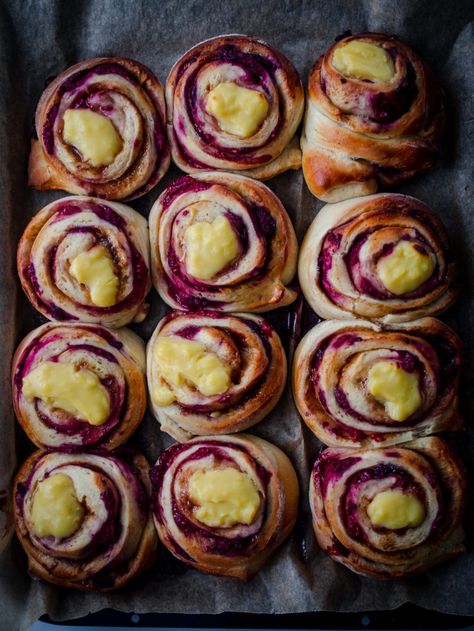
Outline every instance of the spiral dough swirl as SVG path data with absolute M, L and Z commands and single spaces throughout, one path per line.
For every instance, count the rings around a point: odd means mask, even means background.
M 15 519 L 17 534 L 28 557 L 29 571 L 44 580 L 70 589 L 110 591 L 123 586 L 152 564 L 156 556 L 156 535 L 149 512 L 149 496 L 148 463 L 142 455 L 131 450 L 125 450 L 119 454 L 95 452 L 84 454 L 70 454 L 62 452 L 34 452 L 22 466 L 15 479 L 14 496 Z M 73 534 L 67 537 L 45 536 L 38 534 L 34 519 L 35 499 L 43 482 L 60 474 L 68 477 L 82 508 L 82 520 Z M 54 513 L 56 506 L 52 503 L 49 510 Z
M 298 501 L 298 484 L 296 474 L 286 455 L 274 445 L 254 436 L 242 434 L 237 436 L 198 438 L 182 444 L 174 444 L 162 453 L 150 475 L 152 483 L 152 511 L 159 538 L 172 554 L 185 563 L 207 573 L 247 580 L 257 573 L 274 551 L 287 537 L 295 524 Z M 197 518 L 195 505 L 190 495 L 190 481 L 195 473 L 214 471 L 229 468 L 244 474 L 251 482 L 258 493 L 259 506 L 252 523 L 237 523 L 231 526 L 208 526 Z
M 427 437 L 408 443 L 401 448 L 356 450 L 348 449 L 325 449 L 316 461 L 311 478 L 310 499 L 314 530 L 319 544 L 332 558 L 358 573 L 378 578 L 397 578 L 421 572 L 446 559 L 456 556 L 465 550 L 461 520 L 466 499 L 466 485 L 464 469 L 445 442 L 436 437 Z M 380 498 L 386 496 L 418 507 L 417 519 L 408 523 L 380 523 L 380 516 L 372 509 Z M 400 519 L 400 511 L 391 518 Z M 386 511 L 382 516 L 386 521 L 389 515 Z
M 455 277 L 455 262 L 444 228 L 434 213 L 422 202 L 412 197 L 396 194 L 378 194 L 371 196 L 358 198 L 323 207 L 312 223 L 303 241 L 298 264 L 298 273 L 303 292 L 311 307 L 324 319 L 345 319 L 357 317 L 384 322 L 401 322 L 439 313 L 448 308 L 457 297 L 458 289 Z
M 148 305 L 143 302 L 151 287 L 151 279 L 149 269 L 149 247 L 146 220 L 137 212 L 125 205 L 87 197 L 66 197 L 49 204 L 36 214 L 26 228 L 19 243 L 17 257 L 18 271 L 23 288 L 33 306 L 50 320 L 92 322 L 115 328 L 123 326 L 133 321 L 142 321 L 148 312 Z M 74 274 L 74 263 L 84 257 L 93 256 L 95 251 L 100 251 L 112 270 L 110 274 L 116 287 L 110 302 L 104 303 L 95 298 L 92 287 L 83 282 L 83 278 Z M 100 270 L 96 270 L 89 281 L 96 284 L 100 278 Z M 98 287 L 107 290 L 107 279 Z
M 267 179 L 285 170 L 301 168 L 301 153 L 295 142 L 291 143 L 303 115 L 304 95 L 302 85 L 295 68 L 281 53 L 262 41 L 249 37 L 237 35 L 228 35 L 207 40 L 195 46 L 181 57 L 174 65 L 166 81 L 166 96 L 168 115 L 168 132 L 174 162 L 185 172 L 192 173 L 217 169 L 228 171 L 243 171 L 256 179 Z M 230 85 L 258 96 L 266 102 L 267 110 L 260 124 L 242 136 L 221 127 L 218 121 L 209 110 L 209 99 L 213 89 L 223 85 Z
M 152 410 L 162 429 L 181 442 L 195 435 L 206 435 L 238 432 L 254 425 L 267 415 L 274 407 L 282 394 L 287 374 L 286 356 L 279 337 L 271 325 L 261 317 L 248 314 L 238 314 L 226 315 L 208 311 L 191 314 L 172 312 L 160 321 L 147 346 L 147 376 Z M 177 344 L 177 353 L 183 344 L 189 348 L 189 344 L 199 344 L 198 350 L 213 360 L 227 376 L 227 383 L 217 392 L 199 391 L 199 384 L 193 383 L 187 375 L 172 377 L 179 367 L 173 363 L 165 369 L 159 362 L 159 346 L 170 341 Z M 160 401 L 159 392 L 164 388 L 172 395 L 169 401 Z
M 291 221 L 280 201 L 265 185 L 240 175 L 221 173 L 206 173 L 180 178 L 162 193 L 153 207 L 149 217 L 153 283 L 163 299 L 172 307 L 188 310 L 210 308 L 225 311 L 265 312 L 295 301 L 296 292 L 288 286 L 296 271 L 297 241 Z M 228 238 L 233 249 L 232 255 L 206 275 L 192 267 L 192 255 L 188 235 L 197 229 L 204 232 L 205 242 L 196 245 L 205 263 L 213 264 L 216 259 L 220 236 L 213 231 L 223 223 L 227 226 Z
M 305 335 L 296 351 L 293 369 L 293 390 L 296 404 L 304 421 L 323 443 L 331 446 L 352 447 L 381 446 L 399 443 L 437 432 L 458 430 L 463 426 L 458 411 L 458 388 L 461 347 L 459 339 L 445 324 L 433 318 L 425 318 L 382 331 L 372 323 L 359 320 L 322 322 Z M 402 373 L 415 390 L 416 404 L 401 417 L 391 417 L 387 410 L 387 406 L 370 391 L 370 374 L 374 369 L 394 366 L 395 372 Z M 410 391 L 406 385 L 400 389 L 400 398 L 392 401 L 405 405 Z
M 136 334 L 125 328 L 118 331 L 112 331 L 96 325 L 47 323 L 26 335 L 17 349 L 13 359 L 12 372 L 12 395 L 15 413 L 22 427 L 32 441 L 39 447 L 74 450 L 85 448 L 99 448 L 112 449 L 125 442 L 135 430 L 141 421 L 146 409 L 145 362 L 144 343 Z M 93 424 L 69 411 L 55 406 L 55 402 L 44 398 L 26 396 L 24 392 L 25 379 L 46 364 L 55 364 L 65 368 L 72 367 L 77 371 L 83 371 L 97 380 L 97 384 L 105 393 L 108 410 L 100 424 Z
M 38 140 L 33 140 L 29 166 L 29 184 L 38 189 L 60 189 L 76 194 L 85 194 L 113 200 L 138 198 L 143 195 L 158 183 L 169 167 L 170 152 L 165 130 L 165 103 L 163 89 L 159 81 L 148 68 L 131 59 L 113 57 L 93 59 L 76 64 L 59 75 L 48 85 L 37 106 L 35 123 Z M 115 152 L 102 162 L 94 162 L 80 152 L 85 134 L 83 126 L 78 133 L 78 146 L 67 135 L 65 125 L 72 111 L 72 116 L 85 114 L 102 122 L 102 128 L 92 128 L 90 132 L 91 144 L 104 138 L 103 124 L 108 125 L 116 140 Z

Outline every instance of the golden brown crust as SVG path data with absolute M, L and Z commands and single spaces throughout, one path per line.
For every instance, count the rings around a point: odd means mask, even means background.
M 125 328 L 115 332 L 96 325 L 84 324 L 64 324 L 48 322 L 29 333 L 18 346 L 12 361 L 12 398 L 16 416 L 23 429 L 33 443 L 39 448 L 76 449 L 97 448 L 111 450 L 126 442 L 139 425 L 146 411 L 145 361 L 144 343 L 136 334 Z M 38 400 L 27 399 L 22 392 L 22 383 L 25 376 L 46 361 L 58 360 L 91 371 L 104 381 L 111 403 L 111 413 L 103 425 L 93 426 L 86 422 L 75 419 L 73 415 Z
M 302 117 L 304 105 L 304 91 L 296 70 L 286 57 L 263 41 L 243 35 L 224 35 L 207 40 L 193 47 L 175 63 L 166 81 L 166 94 L 168 121 L 168 133 L 174 162 L 185 172 L 192 173 L 216 169 L 228 171 L 242 171 L 254 178 L 267 179 L 288 169 L 300 168 L 301 162 L 301 151 L 294 145 L 289 153 L 285 151 L 294 136 Z M 212 116 L 207 113 L 203 105 L 207 92 L 221 82 L 229 80 L 263 92 L 270 105 L 269 113 L 257 131 L 248 138 L 239 138 L 220 129 Z M 243 74 L 242 68 L 248 68 L 247 76 Z M 196 95 L 191 103 L 191 93 Z
M 21 466 L 15 478 L 14 489 L 14 510 L 17 535 L 28 557 L 29 571 L 41 579 L 59 586 L 84 591 L 113 591 L 126 585 L 154 563 L 157 553 L 157 539 L 151 516 L 148 512 L 148 497 L 150 493 L 149 466 L 143 455 L 130 449 L 115 455 L 102 453 L 72 454 L 61 452 L 34 452 Z M 91 527 L 91 520 L 102 521 L 102 528 L 108 528 L 104 549 L 96 554 L 92 538 L 89 547 L 79 540 L 80 535 L 87 540 L 90 533 L 81 533 L 82 528 L 65 541 L 48 537 L 42 539 L 34 532 L 29 515 L 32 488 L 50 472 L 59 473 L 63 468 L 77 489 L 81 487 L 84 492 L 83 504 L 87 507 L 85 521 Z M 119 504 L 108 505 L 103 498 L 108 493 L 108 503 L 115 494 L 122 498 Z M 112 523 L 120 523 L 120 529 L 110 527 Z M 104 510 L 110 523 L 108 527 L 103 516 Z M 86 485 L 80 479 L 87 475 Z
M 146 193 L 161 179 L 169 166 L 170 154 L 165 128 L 165 104 L 163 88 L 158 80 L 148 68 L 134 60 L 116 57 L 92 59 L 78 63 L 61 73 L 51 82 L 43 93 L 37 106 L 35 123 L 38 140 L 33 140 L 29 162 L 29 185 L 40 190 L 61 189 L 71 193 L 93 195 L 112 200 L 136 198 Z M 111 164 L 101 167 L 95 167 L 83 160 L 79 153 L 62 139 L 63 113 L 70 108 L 80 108 L 107 114 L 121 136 L 122 148 Z
M 301 145 L 303 153 L 303 170 L 306 182 L 314 195 L 327 202 L 337 202 L 354 196 L 376 192 L 378 184 L 391 185 L 429 169 L 437 157 L 437 142 L 444 127 L 444 111 L 443 96 L 430 69 L 409 46 L 394 38 L 376 32 L 348 36 L 337 41 L 315 64 L 310 74 L 308 84 L 308 102 Z M 331 63 L 335 49 L 350 41 L 359 39 L 382 46 L 392 57 L 395 70 L 393 78 L 384 82 L 373 82 L 342 75 Z
M 295 353 L 293 367 L 293 393 L 297 407 L 305 423 L 323 443 L 332 447 L 382 447 L 404 443 L 429 434 L 462 429 L 463 422 L 458 410 L 458 388 L 461 353 L 460 341 L 450 328 L 434 318 L 424 318 L 413 322 L 382 328 L 364 320 L 326 321 L 312 328 L 301 341 Z M 391 419 L 387 414 L 383 405 L 370 394 L 367 387 L 367 373 L 374 363 L 388 359 L 415 367 L 415 373 L 419 380 L 422 400 L 419 408 L 402 422 Z
M 410 196 L 386 193 L 352 199 L 324 206 L 313 221 L 303 240 L 298 261 L 298 276 L 305 298 L 316 312 L 325 319 L 348 319 L 359 317 L 382 323 L 404 322 L 439 313 L 448 308 L 457 297 L 459 289 L 456 277 L 456 263 L 445 231 L 439 219 L 426 204 Z M 423 253 L 430 256 L 435 264 L 430 277 L 417 288 L 404 294 L 393 294 L 383 283 L 378 270 L 378 262 L 384 256 L 389 255 L 398 244 L 407 240 Z
M 152 481 L 152 507 L 155 525 L 161 541 L 175 557 L 201 571 L 211 574 L 248 580 L 254 576 L 289 535 L 295 524 L 298 508 L 298 481 L 293 466 L 285 454 L 274 445 L 260 438 L 246 434 L 235 436 L 216 436 L 205 438 L 196 438 L 186 443 L 172 446 L 164 452 L 150 474 Z M 187 481 L 194 470 L 218 467 L 222 462 L 227 466 L 233 466 L 252 478 L 262 499 L 262 505 L 254 523 L 248 525 L 238 524 L 230 528 L 213 528 L 196 521 L 190 512 L 186 496 Z M 176 518 L 183 510 L 188 524 L 188 530 L 181 528 Z M 182 479 L 180 499 L 175 497 L 175 486 L 170 480 Z M 212 454 L 211 462 L 208 454 Z
M 242 431 L 258 423 L 274 408 L 281 396 L 286 382 L 287 366 L 285 353 L 277 333 L 262 317 L 248 314 L 221 314 L 206 310 L 194 314 L 175 311 L 161 320 L 147 345 L 147 375 L 151 409 L 163 430 L 179 441 L 184 441 L 194 436 L 206 436 L 216 434 L 227 434 Z M 229 363 L 232 367 L 230 388 L 222 395 L 205 396 L 193 386 L 185 382 L 179 387 L 171 386 L 176 399 L 169 405 L 161 406 L 155 401 L 154 393 L 157 387 L 166 382 L 166 376 L 161 375 L 154 358 L 155 346 L 164 336 L 180 336 L 200 342 L 211 352 L 217 353 L 221 361 Z
M 33 306 L 50 320 L 70 321 L 79 320 L 115 328 L 143 320 L 150 307 L 144 301 L 151 287 L 147 220 L 127 205 L 81 196 L 60 198 L 40 210 L 29 222 L 18 244 L 17 257 L 17 269 L 22 287 Z M 97 245 L 104 246 L 113 261 L 114 273 L 119 278 L 116 303 L 108 307 L 99 307 L 92 301 L 88 288 L 71 274 L 71 263 L 75 256 L 91 249 Z
M 263 313 L 291 303 L 296 299 L 296 291 L 288 287 L 295 274 L 298 248 L 296 236 L 290 219 L 281 202 L 266 185 L 239 174 L 210 172 L 178 178 L 159 197 L 152 208 L 149 219 L 153 284 L 165 302 L 174 308 L 196 311 L 202 307 L 221 311 Z M 184 231 L 195 222 L 213 220 L 223 216 L 230 219 L 240 250 L 238 256 L 209 280 L 194 278 L 187 270 Z
M 314 529 L 319 545 L 334 559 L 357 573 L 376 578 L 391 579 L 421 573 L 441 562 L 456 556 L 465 551 L 464 536 L 461 523 L 466 501 L 466 473 L 459 460 L 445 442 L 435 436 L 419 439 L 398 448 L 369 450 L 326 449 L 316 461 L 311 480 L 310 499 Z M 386 488 L 404 488 L 408 484 L 425 506 L 425 516 L 421 525 L 396 531 L 372 526 L 366 511 L 367 505 L 374 493 Z M 349 525 L 347 503 L 341 508 L 347 493 L 358 494 L 358 503 L 351 518 L 358 528 Z

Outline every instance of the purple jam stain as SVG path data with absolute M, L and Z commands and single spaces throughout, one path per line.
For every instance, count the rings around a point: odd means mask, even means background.
M 266 239 L 269 240 L 273 239 L 276 233 L 276 221 L 270 212 L 263 206 L 256 204 L 252 204 L 250 208 L 253 214 L 255 214 L 259 226 Z
M 321 485 L 321 489 L 324 497 L 327 490 L 328 485 L 332 479 L 336 479 L 340 477 L 349 469 L 360 461 L 360 457 L 355 456 L 339 459 L 336 457 L 331 458 L 331 455 L 325 455 L 326 451 L 323 451 L 316 460 L 313 470 L 313 476 L 319 480 Z
M 243 254 L 247 253 L 249 246 L 249 238 L 247 228 L 242 218 L 233 212 L 227 211 L 225 214 L 225 216 L 231 224 L 233 229 L 237 236 L 239 240 Z
M 357 343 L 361 341 L 362 337 L 358 336 L 357 334 L 351 333 L 345 333 L 341 334 L 337 334 L 331 341 L 331 345 L 334 349 L 338 349 L 344 346 L 349 346 Z
M 176 198 L 187 193 L 204 191 L 212 187 L 212 183 L 208 182 L 203 182 L 194 178 L 189 175 L 183 175 L 183 176 L 174 181 L 161 195 L 160 199 L 163 212 L 169 208 Z
M 415 71 L 411 63 L 407 60 L 406 69 L 406 76 L 402 82 L 393 92 L 387 93 L 382 92 L 376 93 L 371 96 L 372 120 L 383 125 L 391 124 L 397 120 L 407 112 L 416 98 L 418 93 Z
M 24 276 L 28 278 L 35 292 L 37 300 L 41 307 L 48 315 L 52 320 L 63 321 L 77 321 L 78 318 L 68 313 L 56 305 L 49 303 L 41 299 L 42 289 L 38 281 L 33 263 L 32 263 L 24 269 Z

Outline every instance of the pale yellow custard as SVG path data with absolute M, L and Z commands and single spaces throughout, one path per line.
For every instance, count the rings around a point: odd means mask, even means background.
M 116 304 L 119 283 L 119 279 L 115 272 L 115 267 L 114 262 L 107 249 L 101 245 L 97 245 L 89 250 L 81 253 L 74 258 L 70 266 L 70 274 L 79 282 L 85 285 L 89 291 L 91 301 L 95 305 L 101 307 L 109 307 Z
M 154 348 L 154 359 L 160 378 L 160 382 L 153 392 L 153 399 L 158 406 L 166 406 L 171 404 L 176 398 L 173 388 L 178 388 L 187 384 L 193 386 L 206 397 L 224 393 L 228 390 L 231 384 L 230 373 L 230 367 L 221 361 L 219 357 L 214 353 L 206 350 L 205 346 L 199 342 L 175 336 L 158 338 Z
M 121 151 L 123 143 L 121 137 L 108 117 L 87 109 L 69 109 L 64 112 L 63 123 L 63 138 L 65 142 L 78 150 L 85 161 L 96 167 L 104 166 L 112 163 L 116 155 Z
M 31 512 L 31 520 L 34 532 L 41 537 L 52 536 L 58 538 L 68 537 L 78 530 L 84 518 L 85 510 L 77 497 L 72 479 L 67 475 L 60 472 L 40 481 L 37 485 L 32 501 Z
M 402 369 L 395 362 L 389 361 L 381 361 L 372 366 L 368 373 L 367 386 L 370 393 L 375 399 L 384 405 L 387 413 L 390 418 L 396 421 L 402 422 L 414 413 L 419 407 L 422 401 L 419 389 L 417 376 Z
M 207 96 L 206 107 L 207 112 L 215 118 L 220 128 L 226 132 L 244 138 L 252 136 L 260 126 L 268 114 L 269 104 L 264 94 L 256 90 L 245 88 L 233 82 L 222 82 L 212 89 Z
M 257 488 L 249 476 L 236 469 L 230 468 L 195 471 L 189 481 L 189 497 L 197 505 L 194 510 L 194 515 L 197 520 L 211 527 L 230 527 L 236 524 L 252 524 L 259 510 L 261 501 Z
M 238 256 L 240 250 L 239 242 L 230 222 L 225 216 L 218 216 L 212 223 L 206 222 L 197 222 L 189 226 L 184 233 L 184 239 L 186 250 L 186 269 L 191 276 L 203 280 L 209 280 Z
M 23 380 L 22 394 L 29 399 L 39 398 L 51 407 L 63 410 L 93 425 L 101 425 L 106 422 L 110 412 L 110 404 L 107 391 L 94 373 L 87 369 L 78 369 L 73 365 L 69 364 L 46 361 L 30 372 Z
M 352 40 L 335 48 L 332 58 L 332 64 L 337 71 L 347 76 L 365 80 L 378 81 L 389 81 L 394 75 L 394 67 L 390 56 L 384 48 L 376 44 L 360 40 Z
M 435 266 L 435 261 L 433 257 L 428 254 L 423 254 L 410 242 L 401 240 L 389 255 L 381 258 L 377 266 L 378 275 L 386 288 L 395 295 L 401 295 L 415 290 L 430 278 Z
M 425 510 L 424 506 L 416 496 L 399 491 L 393 490 L 387 490 L 379 493 L 374 497 L 368 506 L 367 511 L 369 518 L 373 525 L 383 527 L 394 530 L 410 527 L 417 527 L 422 523 L 425 517 Z

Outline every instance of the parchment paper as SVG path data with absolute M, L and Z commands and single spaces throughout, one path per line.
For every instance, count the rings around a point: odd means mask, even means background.
M 431 63 L 447 92 L 449 125 L 442 157 L 433 171 L 396 189 L 426 201 L 441 215 L 459 252 L 465 287 L 460 303 L 447 316 L 465 343 L 462 406 L 469 430 L 457 440 L 468 465 L 474 464 L 473 391 L 474 381 L 473 346 L 474 228 L 472 197 L 473 116 L 472 111 L 473 62 L 472 4 L 467 0 L 364 0 L 271 1 L 251 0 L 164 0 L 153 2 L 144 0 L 0 1 L 0 205 L 2 220 L 0 235 L 0 385 L 0 508 L 7 504 L 1 493 L 8 488 L 15 467 L 32 448 L 15 424 L 10 399 L 9 375 L 12 352 L 23 335 L 43 321 L 30 307 L 18 286 L 15 265 L 15 250 L 20 235 L 30 217 L 49 202 L 62 196 L 62 192 L 44 193 L 28 190 L 26 180 L 27 159 L 35 106 L 47 79 L 82 59 L 106 55 L 130 56 L 148 65 L 163 82 L 174 61 L 192 45 L 210 36 L 235 32 L 258 36 L 281 49 L 294 62 L 305 84 L 312 63 L 341 32 L 370 30 L 397 34 L 413 46 Z M 393 608 L 408 601 L 444 612 L 474 615 L 473 510 L 467 512 L 469 553 L 420 577 L 390 582 L 380 582 L 356 576 L 318 550 L 311 530 L 307 500 L 308 472 L 319 445 L 315 438 L 302 427 L 288 390 L 277 408 L 266 420 L 251 430 L 283 447 L 298 469 L 302 492 L 301 512 L 295 533 L 249 584 L 203 575 L 176 562 L 163 552 L 158 566 L 126 590 L 110 595 L 76 593 L 59 589 L 28 578 L 24 555 L 15 539 L 8 544 L 0 560 L 0 629 L 25 629 L 45 611 L 55 620 L 78 617 L 105 607 L 137 612 L 217 613 L 227 611 L 288 613 L 323 610 L 350 611 Z M 269 185 L 280 196 L 294 222 L 300 239 L 321 204 L 307 191 L 300 171 L 273 179 Z M 152 418 L 147 416 L 134 440 L 153 463 L 167 441 Z M 167 309 L 153 291 L 152 313 L 138 331 L 146 339 Z M 179 173 L 174 167 L 156 189 L 131 205 L 146 214 L 159 193 Z M 270 317 L 288 343 L 288 312 L 279 311 Z M 304 329 L 315 322 L 307 308 Z M 0 510 L 0 533 L 9 517 Z

